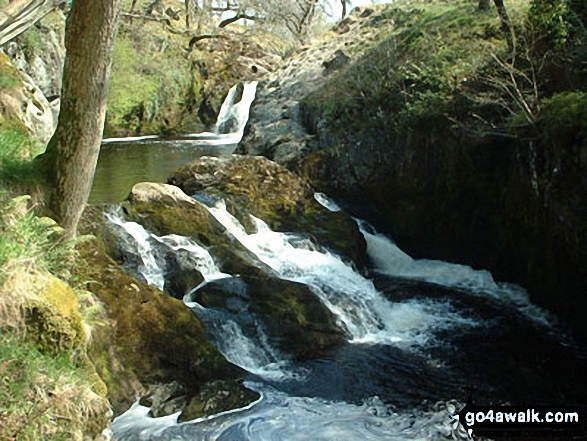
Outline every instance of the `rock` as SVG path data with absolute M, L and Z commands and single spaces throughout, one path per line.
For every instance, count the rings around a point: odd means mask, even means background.
M 56 24 L 49 27 L 42 25 L 36 26 L 27 32 L 36 33 L 35 40 L 35 47 L 31 48 L 24 44 L 22 35 L 5 45 L 4 50 L 15 67 L 29 76 L 34 84 L 41 90 L 45 97 L 59 96 L 61 92 L 63 67 L 65 56 L 64 34 L 65 22 L 65 17 L 60 10 L 55 10 L 51 14 Z
M 150 231 L 158 235 L 173 234 L 195 238 L 200 244 L 209 245 L 214 242 L 214 238 L 224 234 L 224 228 L 207 210 L 202 204 L 187 195 L 179 188 L 171 185 L 155 183 L 139 183 L 133 187 L 127 199 L 122 205 L 130 220 L 137 221 Z
M 231 315 L 239 316 L 238 322 L 244 323 L 242 331 L 246 332 L 247 322 L 254 329 L 260 322 L 272 345 L 276 347 L 284 354 L 297 358 L 306 358 L 314 356 L 333 346 L 343 344 L 346 340 L 342 331 L 337 325 L 333 315 L 307 285 L 282 279 L 263 277 L 244 276 L 209 282 L 193 294 L 192 298 L 207 308 L 221 309 Z
M 366 243 L 355 222 L 350 216 L 342 212 L 332 212 L 321 206 L 314 198 L 314 191 L 305 181 L 282 166 L 263 157 L 234 156 L 219 158 L 205 157 L 181 167 L 170 177 L 169 182 L 180 187 L 189 194 L 201 192 L 219 198 L 225 198 L 229 210 L 250 231 L 254 230 L 249 213 L 263 220 L 275 231 L 303 233 L 315 238 L 320 245 L 329 248 L 360 266 L 366 262 Z
M 351 58 L 345 53 L 340 49 L 335 52 L 334 56 L 331 60 L 323 62 L 322 66 L 326 69 L 324 70 L 323 75 L 330 75 L 333 71 L 338 70 L 345 66 L 350 62 Z
M 209 249 L 211 253 L 219 262 L 222 271 L 234 274 L 248 273 L 255 274 L 274 274 L 273 270 L 263 263 L 232 236 L 226 230 L 207 210 L 201 202 L 187 196 L 180 188 L 168 184 L 140 183 L 134 186 L 128 198 L 123 204 L 128 219 L 138 222 L 151 232 L 160 235 L 176 234 L 192 238 L 200 245 Z M 166 277 L 173 277 L 173 273 L 176 269 L 181 272 L 183 281 L 173 282 L 169 282 L 172 291 L 177 295 L 183 290 L 187 289 L 189 284 L 196 281 L 195 274 L 191 274 L 191 269 L 180 262 L 172 262 L 168 260 L 168 264 L 173 272 Z M 181 258 L 181 252 L 168 257 L 174 259 Z M 213 176 L 201 176 L 205 180 L 212 180 Z
M 107 256 L 95 244 L 87 243 L 81 247 L 82 258 L 88 263 L 88 271 L 93 281 L 87 283 L 87 288 L 103 302 L 111 323 L 102 334 L 96 333 L 90 355 L 100 375 L 108 385 L 108 395 L 116 414 L 123 412 L 135 401 L 137 396 L 147 396 L 150 389 L 153 396 L 154 385 L 177 383 L 186 398 L 184 405 L 205 389 L 212 389 L 218 380 L 232 385 L 234 390 L 242 390 L 241 396 L 251 397 L 241 384 L 245 374 L 243 370 L 229 363 L 208 340 L 201 322 L 181 301 L 163 294 L 155 288 L 141 282 L 123 271 L 117 263 Z M 211 413 L 229 410 L 220 400 L 216 407 L 207 409 Z M 160 404 L 170 401 L 158 393 Z M 241 401 L 234 404 L 236 408 L 249 403 Z M 174 406 L 179 406 L 180 400 L 176 400 Z M 172 405 L 166 409 L 176 410 Z
M 194 288 L 203 282 L 204 278 L 198 270 L 191 268 L 175 268 L 167 273 L 165 279 L 164 291 L 173 297 L 180 300 Z
M 53 109 L 39 88 L 36 87 L 32 79 L 25 73 L 14 69 L 10 64 L 7 58 L 4 54 L 0 54 L 0 72 L 8 71 L 13 76 L 15 83 L 14 87 L 0 89 L 0 114 L 7 119 L 14 118 L 18 120 L 31 131 L 34 136 L 44 143 L 48 142 L 56 127 L 57 122 L 53 116 Z

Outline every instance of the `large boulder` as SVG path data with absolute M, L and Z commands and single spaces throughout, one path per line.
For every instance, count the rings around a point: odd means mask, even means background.
M 207 248 L 216 259 L 221 271 L 233 274 L 275 275 L 273 270 L 261 261 L 230 234 L 226 230 L 210 213 L 202 203 L 188 196 L 179 188 L 172 185 L 153 183 L 139 183 L 133 187 L 127 199 L 123 202 L 122 206 L 128 220 L 137 222 L 151 232 L 160 236 L 174 234 L 191 238 L 202 246 Z M 180 262 L 181 255 L 176 253 L 174 258 L 175 262 L 169 262 L 169 270 L 167 286 L 172 294 L 177 296 L 189 287 L 186 283 L 190 280 L 196 280 L 191 270 Z M 174 274 L 180 277 L 173 277 L 176 280 L 169 280 Z
M 87 283 L 87 289 L 94 293 L 104 304 L 109 320 L 105 327 L 93 333 L 93 347 L 89 354 L 108 387 L 108 396 L 116 413 L 124 412 L 139 396 L 155 406 L 153 413 L 160 415 L 184 410 L 190 401 L 196 399 L 204 390 L 209 397 L 231 395 L 232 400 L 218 400 L 198 406 L 191 405 L 190 418 L 224 411 L 243 406 L 257 399 L 258 395 L 241 385 L 246 372 L 229 363 L 209 341 L 201 322 L 182 302 L 132 277 L 93 243 L 86 243 L 81 249 L 83 260 L 87 265 L 86 271 L 91 281 Z M 165 399 L 161 399 L 162 385 L 172 385 L 174 392 Z M 193 412 L 194 408 L 206 409 L 205 413 Z
M 230 212 L 239 219 L 248 231 L 255 231 L 249 216 L 251 214 L 265 221 L 273 231 L 302 233 L 313 237 L 320 245 L 330 249 L 360 266 L 366 262 L 366 243 L 354 220 L 344 212 L 333 212 L 320 205 L 314 197 L 314 191 L 305 181 L 282 166 L 264 157 L 256 157 L 234 155 L 227 157 L 205 157 L 181 167 L 170 177 L 168 182 L 179 187 L 188 194 L 204 194 L 208 197 L 225 199 Z
M 172 185 L 144 182 L 134 185 L 126 201 L 122 203 L 123 210 L 129 219 L 138 222 L 150 231 L 158 235 L 173 234 L 195 238 L 204 245 L 208 245 L 214 242 L 214 238 L 224 234 L 224 228 L 207 210 L 202 204 L 187 195 L 180 189 Z
M 204 307 L 219 309 L 236 317 L 245 330 L 248 322 L 255 328 L 260 321 L 270 342 L 284 354 L 297 358 L 312 357 L 331 347 L 344 343 L 345 337 L 342 331 L 336 324 L 332 314 L 307 285 L 291 281 L 267 277 L 262 278 L 256 277 L 245 276 L 217 280 L 206 284 L 191 296 Z

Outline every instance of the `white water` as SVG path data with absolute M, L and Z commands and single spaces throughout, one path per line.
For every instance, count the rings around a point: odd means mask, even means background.
M 108 221 L 124 230 L 133 240 L 124 240 L 127 246 L 132 248 L 131 252 L 139 256 L 142 262 L 137 269 L 144 278 L 148 284 L 163 290 L 165 279 L 164 262 L 160 252 L 157 252 L 157 244 L 164 249 L 168 249 L 176 252 L 180 250 L 187 251 L 186 256 L 192 267 L 198 270 L 207 282 L 231 276 L 221 272 L 208 251 L 201 247 L 189 238 L 173 234 L 164 236 L 158 236 L 151 233 L 138 223 L 125 221 L 119 212 L 104 213 Z
M 105 215 L 108 221 L 124 230 L 135 241 L 124 241 L 127 245 L 133 247 L 133 253 L 139 256 L 142 262 L 137 269 L 144 278 L 148 284 L 152 285 L 162 290 L 164 285 L 164 275 L 160 265 L 154 254 L 154 250 L 152 246 L 151 239 L 152 235 L 139 224 L 134 222 L 128 222 L 123 220 L 119 212 L 107 212 Z
M 332 212 L 336 212 L 341 211 L 340 207 L 331 199 L 327 197 L 324 193 L 319 192 L 315 192 L 314 195 L 315 200 L 320 203 L 323 207 L 327 208 L 328 210 Z
M 376 397 L 369 398 L 361 406 L 342 402 L 334 402 L 308 397 L 293 397 L 260 384 L 244 383 L 249 387 L 260 392 L 263 396 L 258 402 L 243 409 L 179 424 L 173 424 L 172 420 L 176 415 L 156 419 L 148 417 L 148 409 L 137 404 L 129 411 L 115 419 L 111 426 L 118 440 L 158 440 L 273 441 L 323 441 L 327 440 L 364 441 L 396 441 L 411 440 L 422 441 L 451 439 L 454 426 L 451 417 L 461 405 L 453 401 L 437 403 L 431 411 L 393 412 Z
M 432 330 L 447 329 L 457 326 L 475 326 L 474 322 L 459 315 L 451 306 L 450 302 L 433 300 L 392 303 L 385 299 L 375 288 L 372 282 L 361 275 L 335 255 L 325 251 L 316 251 L 310 242 L 296 241 L 296 246 L 291 245 L 286 234 L 271 231 L 267 225 L 259 219 L 252 217 L 257 227 L 257 234 L 247 234 L 241 223 L 227 211 L 224 201 L 220 201 L 209 210 L 237 240 L 273 269 L 283 278 L 307 284 L 336 317 L 340 326 L 349 334 L 351 343 L 382 343 L 408 346 L 428 344 L 432 338 Z
M 249 118 L 250 108 L 256 96 L 258 82 L 254 81 L 249 83 L 245 83 L 243 87 L 243 91 L 241 100 L 235 103 L 235 98 L 238 85 L 234 85 L 230 90 L 222 105 L 217 118 L 214 132 L 205 132 L 181 135 L 181 138 L 197 140 L 197 144 L 212 145 L 227 145 L 238 144 L 242 138 L 246 124 Z M 103 144 L 122 142 L 132 142 L 163 139 L 158 135 L 146 135 L 142 136 L 109 138 L 101 140 Z M 226 126 L 231 130 L 222 130 Z
M 433 410 L 421 411 L 417 409 L 395 412 L 376 397 L 367 398 L 362 405 L 316 398 L 294 396 L 260 383 L 247 383 L 249 387 L 261 393 L 262 399 L 244 408 L 180 424 L 176 414 L 161 418 L 148 417 L 149 409 L 136 404 L 132 409 L 114 420 L 112 427 L 116 440 L 182 440 L 253 441 L 340 440 L 427 440 L 450 439 L 454 426 L 451 417 L 461 406 L 454 402 L 439 402 Z M 226 227 L 227 231 L 284 278 L 308 284 L 337 317 L 340 323 L 348 332 L 352 343 L 379 343 L 397 346 L 410 351 L 434 342 L 434 330 L 477 325 L 473 321 L 459 315 L 448 301 L 414 299 L 396 303 L 389 302 L 375 289 L 374 285 L 334 255 L 316 250 L 310 242 L 296 239 L 295 246 L 290 243 L 291 236 L 271 231 L 263 221 L 253 218 L 258 233 L 248 235 L 243 227 L 226 209 L 222 200 L 209 211 Z M 259 326 L 254 336 L 246 336 L 240 326 L 226 315 L 204 308 L 195 302 L 187 304 L 205 316 L 209 332 L 219 336 L 219 348 L 227 359 L 264 379 L 274 381 L 303 381 L 305 372 L 296 371 L 267 341 Z M 368 252 L 378 270 L 400 277 L 410 277 L 497 295 L 495 289 L 505 289 L 494 282 L 490 274 L 464 266 L 432 261 L 417 261 L 405 254 L 386 238 L 362 229 L 368 243 Z M 164 246 L 171 250 L 183 250 L 194 256 L 193 263 L 204 275 L 207 281 L 222 276 L 208 252 L 190 239 L 174 235 L 159 237 L 146 232 L 140 225 L 111 218 L 112 222 L 124 228 L 137 243 L 137 248 L 147 268 L 154 269 L 162 264 L 153 246 Z M 513 297 L 517 295 L 512 287 Z
M 553 318 L 545 311 L 531 303 L 527 292 L 518 285 L 495 282 L 490 272 L 483 270 L 477 270 L 465 265 L 455 264 L 436 260 L 414 259 L 397 247 L 390 239 L 383 235 L 369 230 L 365 222 L 357 221 L 367 243 L 367 252 L 376 270 L 385 275 L 421 280 L 445 286 L 460 288 L 471 294 L 487 296 L 511 305 L 535 321 L 548 326 L 552 324 Z

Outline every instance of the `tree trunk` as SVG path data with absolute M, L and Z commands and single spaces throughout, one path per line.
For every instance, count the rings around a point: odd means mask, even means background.
M 496 7 L 501 21 L 501 26 L 502 30 L 506 35 L 507 43 L 509 49 L 513 51 L 515 47 L 514 37 L 513 30 L 511 27 L 509 19 L 503 0 L 493 0 Z
M 109 79 L 113 48 L 117 30 L 121 0 L 73 0 L 71 11 L 67 21 L 65 42 L 66 54 L 63 78 L 62 99 L 57 128 L 47 147 L 45 154 L 40 158 L 42 169 L 47 185 L 45 193 L 45 201 L 48 208 L 70 237 L 75 236 L 77 224 L 89 196 L 99 152 L 105 118 Z
M 346 17 L 347 13 L 347 0 L 339 0 L 341 1 L 342 9 L 342 14 L 341 19 L 344 19 Z

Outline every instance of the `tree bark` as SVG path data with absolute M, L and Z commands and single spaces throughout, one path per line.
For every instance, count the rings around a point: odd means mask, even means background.
M 67 21 L 65 42 L 66 54 L 64 69 L 61 107 L 57 127 L 44 155 L 40 158 L 42 170 L 46 181 L 45 196 L 46 206 L 70 237 L 75 236 L 79 219 L 89 196 L 99 152 L 104 124 L 113 47 L 117 31 L 121 0 L 73 0 L 71 11 Z
M 341 19 L 343 19 L 346 17 L 347 13 L 347 0 L 340 0 L 341 2 L 342 8 Z
M 503 0 L 494 0 L 494 3 L 497 9 L 500 18 L 502 31 L 506 34 L 507 43 L 510 50 L 514 50 L 515 46 L 513 30 L 510 23 L 509 17 L 506 10 Z

